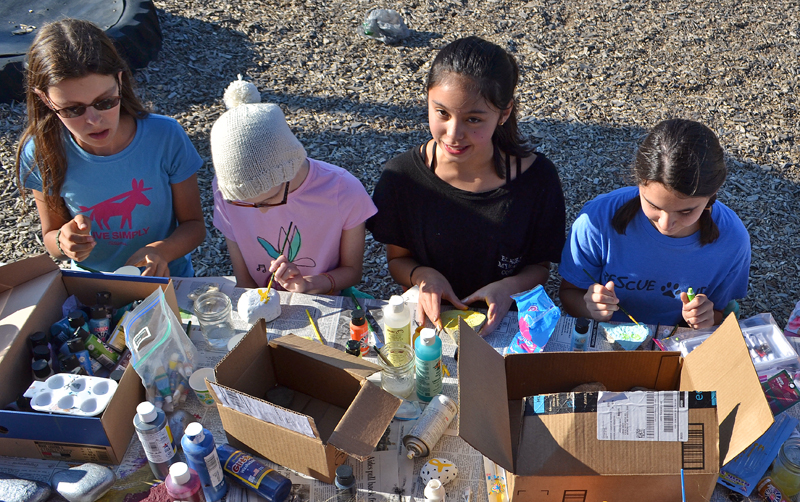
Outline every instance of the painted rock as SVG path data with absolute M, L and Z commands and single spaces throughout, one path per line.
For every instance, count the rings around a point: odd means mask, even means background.
M 600 323 L 600 327 L 605 331 L 607 341 L 612 344 L 613 350 L 637 350 L 648 342 L 653 337 L 648 326 L 644 325 L 638 325 L 631 323 Z
M 104 495 L 116 483 L 116 476 L 111 469 L 97 464 L 88 463 L 58 472 L 52 476 L 51 484 L 57 492 L 70 502 L 94 502 Z
M 50 497 L 51 489 L 46 483 L 17 478 L 8 474 L 0 473 L 0 500 L 4 502 L 44 502 Z
M 237 303 L 237 307 L 240 318 L 251 324 L 255 323 L 260 318 L 264 318 L 267 323 L 280 316 L 281 310 L 279 294 L 275 289 L 271 289 L 268 294 L 266 288 L 260 288 L 258 289 L 249 289 L 241 295 Z
M 426 486 L 430 480 L 435 479 L 440 480 L 443 486 L 456 478 L 458 474 L 458 469 L 453 462 L 442 458 L 433 458 L 424 464 L 420 472 L 420 478 Z

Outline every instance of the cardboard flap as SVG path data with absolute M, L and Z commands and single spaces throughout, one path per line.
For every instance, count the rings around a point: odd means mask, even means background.
M 460 418 L 459 427 L 459 436 L 487 457 L 507 470 L 514 471 L 505 365 L 504 357 L 479 336 L 475 332 L 462 318 L 459 322 L 460 340 L 458 365 Z M 521 420 L 521 416 L 513 419 Z
M 371 382 L 364 380 L 360 391 L 329 438 L 328 443 L 360 460 L 364 460 L 371 455 L 393 418 L 402 401 Z
M 47 273 L 60 270 L 51 257 L 45 254 L 41 255 L 5 265 L 0 268 L 0 293 L 1 293 L 26 282 L 34 278 Z
M 773 424 L 773 417 L 761 386 L 737 321 L 734 316 L 730 315 L 713 334 L 685 358 L 681 373 L 680 390 L 716 391 L 716 395 L 719 425 L 719 446 L 720 458 L 723 465 L 732 459 L 759 438 Z
M 360 358 L 355 358 L 344 352 L 336 349 L 327 345 L 322 345 L 317 341 L 304 338 L 293 334 L 291 334 L 269 341 L 270 345 L 287 347 L 310 358 L 344 370 L 356 377 L 364 379 L 376 372 L 380 371 L 380 366 Z

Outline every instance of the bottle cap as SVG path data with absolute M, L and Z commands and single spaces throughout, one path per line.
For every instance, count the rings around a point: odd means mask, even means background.
M 148 423 L 156 419 L 157 415 L 157 411 L 155 405 L 148 401 L 146 401 L 139 404 L 136 410 L 139 417 L 143 422 Z
M 69 351 L 73 353 L 86 350 L 84 342 L 81 338 L 77 337 L 75 338 L 69 339 L 67 343 Z
M 72 373 L 73 369 L 80 368 L 80 362 L 74 354 L 70 354 L 67 356 L 59 357 L 60 365 L 62 371 L 68 373 Z
M 179 485 L 183 485 L 190 481 L 191 473 L 187 464 L 183 462 L 176 462 L 169 467 L 169 474 L 172 479 L 175 483 Z
M 575 324 L 575 331 L 580 334 L 587 334 L 589 327 L 589 320 L 586 318 L 577 318 Z
M 355 479 L 351 465 L 344 464 L 337 467 L 335 472 L 336 476 L 336 483 L 343 487 L 347 487 L 355 483 Z
M 91 319 L 103 319 L 107 318 L 107 309 L 102 305 L 96 305 L 91 308 Z
M 394 313 L 399 313 L 403 311 L 405 306 L 405 302 L 402 296 L 394 295 L 390 297 L 389 303 Z
M 29 336 L 29 340 L 32 347 L 36 347 L 38 345 L 45 345 L 49 342 L 49 338 L 50 338 L 48 334 L 44 332 L 39 331 L 34 333 Z
M 107 291 L 100 291 L 96 293 L 96 301 L 98 305 L 102 305 L 106 306 L 111 304 L 111 293 Z
M 52 374 L 52 370 L 48 364 L 47 360 L 41 359 L 33 361 L 32 365 L 33 373 L 36 378 L 46 378 Z
M 360 326 L 366 324 L 366 320 L 362 311 L 361 310 L 357 310 L 352 312 L 351 318 L 351 322 L 353 325 Z
M 201 443 L 204 439 L 203 426 L 197 422 L 193 422 L 188 424 L 184 430 L 184 434 L 189 437 L 190 441 L 196 444 Z
M 49 361 L 51 354 L 49 348 L 45 345 L 38 345 L 33 348 L 32 352 L 34 360 L 42 360 Z
M 420 333 L 420 340 L 423 345 L 428 346 L 434 345 L 436 338 L 436 331 L 432 328 L 423 328 Z
M 93 335 L 86 330 L 81 327 L 80 327 L 75 330 L 74 337 L 78 338 L 84 342 L 84 343 Z
M 351 339 L 346 342 L 345 347 L 345 352 L 349 354 L 358 356 L 360 354 L 361 344 L 359 340 L 355 340 Z
M 125 370 L 121 368 L 117 368 L 109 374 L 109 378 L 119 383 L 123 376 Z
M 77 328 L 81 326 L 86 322 L 86 318 L 84 313 L 78 309 L 74 311 L 70 312 L 67 318 L 70 325 L 73 329 Z

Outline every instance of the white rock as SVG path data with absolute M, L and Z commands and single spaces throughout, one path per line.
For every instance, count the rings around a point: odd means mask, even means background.
M 427 485 L 429 481 L 433 479 L 440 480 L 443 486 L 456 478 L 458 474 L 458 469 L 452 461 L 442 458 L 433 458 L 424 464 L 420 472 L 420 479 Z
M 260 288 L 258 289 L 249 289 L 239 298 L 237 307 L 240 318 L 251 324 L 255 323 L 260 318 L 264 318 L 267 323 L 280 316 L 281 311 L 279 293 L 272 288 L 269 292 L 267 301 L 264 300 L 267 293 L 267 288 Z

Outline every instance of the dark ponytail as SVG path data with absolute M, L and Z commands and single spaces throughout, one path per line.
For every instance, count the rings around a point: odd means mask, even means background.
M 650 182 L 658 182 L 671 190 L 689 197 L 710 197 L 708 205 L 699 220 L 701 245 L 711 244 L 719 237 L 719 230 L 712 217 L 712 207 L 716 199 L 716 193 L 726 179 L 727 171 L 724 160 L 724 152 L 714 132 L 704 125 L 694 121 L 679 119 L 670 119 L 657 124 L 644 140 L 637 153 L 633 168 L 634 175 L 639 186 L 646 185 Z M 624 204 L 617 210 L 612 219 L 612 227 L 620 234 L 624 234 L 627 227 L 641 208 L 641 199 L 637 196 Z
M 501 179 L 505 177 L 505 165 L 503 154 L 524 158 L 532 154 L 533 150 L 520 135 L 516 114 L 517 110 L 514 99 L 514 91 L 519 79 L 519 68 L 514 58 L 499 46 L 475 36 L 455 40 L 440 50 L 433 62 L 428 74 L 427 87 L 428 91 L 454 75 L 470 78 L 475 91 L 495 107 L 503 112 L 508 110 L 508 105 L 511 104 L 511 110 L 508 118 L 503 124 L 496 127 L 492 137 L 494 148 L 494 160 L 496 172 Z

